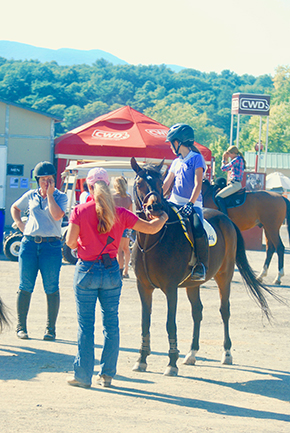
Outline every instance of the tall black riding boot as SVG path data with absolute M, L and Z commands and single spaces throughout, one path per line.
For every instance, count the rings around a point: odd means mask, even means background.
M 43 338 L 45 340 L 51 341 L 55 340 L 56 336 L 56 334 L 55 327 L 59 309 L 60 302 L 60 298 L 59 291 L 57 291 L 52 294 L 47 294 L 47 322 L 45 334 Z
M 226 215 L 228 215 L 227 209 L 224 199 L 221 197 L 215 197 L 215 200 L 218 206 L 220 211 L 224 213 Z
M 25 339 L 29 338 L 28 337 L 27 328 L 27 317 L 30 304 L 31 297 L 31 293 L 21 290 L 20 289 L 17 293 L 17 300 L 16 304 L 17 310 L 17 317 L 18 323 L 17 321 L 16 331 L 18 338 Z
M 204 281 L 206 277 L 207 269 L 208 271 L 209 253 L 209 249 L 208 238 L 198 215 L 194 213 L 193 218 L 193 222 L 194 228 L 193 232 L 195 245 L 195 251 L 197 259 L 196 266 L 192 270 L 191 279 L 195 281 Z

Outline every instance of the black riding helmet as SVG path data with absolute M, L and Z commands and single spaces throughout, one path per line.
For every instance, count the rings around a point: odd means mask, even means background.
M 193 144 L 194 140 L 194 131 L 192 127 L 186 124 L 179 123 L 172 126 L 169 130 L 167 134 L 166 142 L 171 142 L 173 144 L 174 140 L 178 140 L 183 145 L 189 147 Z
M 179 123 L 172 126 L 167 133 L 166 142 L 171 142 L 172 145 L 177 155 L 178 155 L 179 151 L 181 145 L 191 148 L 192 148 L 194 141 L 194 131 L 192 127 L 186 124 Z M 176 150 L 174 143 L 175 139 L 179 142 L 178 147 Z
M 35 166 L 34 171 L 34 177 L 37 179 L 42 176 L 47 176 L 51 175 L 55 176 L 56 174 L 56 170 L 52 163 L 51 163 L 47 161 L 42 161 Z

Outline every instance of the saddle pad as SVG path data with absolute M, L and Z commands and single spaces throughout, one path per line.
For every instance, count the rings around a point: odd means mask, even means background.
M 204 219 L 203 223 L 205 231 L 206 231 L 208 237 L 209 245 L 210 247 L 215 245 L 217 241 L 217 236 L 216 232 L 212 226 L 208 221 Z

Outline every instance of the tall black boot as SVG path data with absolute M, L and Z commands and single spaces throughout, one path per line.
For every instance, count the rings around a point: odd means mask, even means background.
M 204 281 L 206 277 L 207 269 L 208 271 L 209 253 L 209 247 L 208 238 L 198 215 L 194 213 L 193 218 L 193 224 L 194 228 L 193 232 L 195 245 L 195 252 L 197 259 L 196 266 L 192 270 L 191 279 L 195 281 Z
M 27 326 L 27 317 L 30 304 L 31 297 L 31 293 L 27 292 L 23 290 L 19 290 L 17 293 L 17 300 L 16 304 L 17 310 L 17 317 L 18 323 L 17 321 L 16 331 L 18 338 L 24 339 L 28 339 Z
M 56 336 L 56 334 L 55 327 L 59 309 L 60 302 L 60 298 L 59 291 L 57 291 L 52 294 L 47 294 L 47 322 L 45 334 L 43 338 L 45 340 L 51 341 L 55 340 Z
M 191 275 L 191 279 L 195 281 L 204 281 L 206 277 L 206 275 L 208 268 L 208 248 L 209 250 L 208 238 L 206 234 L 205 233 L 202 237 L 195 238 L 195 248 L 197 259 L 197 263 L 195 267 L 193 269 Z
M 221 197 L 217 197 L 216 195 L 215 200 L 216 202 L 220 211 L 224 213 L 226 215 L 228 215 L 227 209 L 224 199 Z

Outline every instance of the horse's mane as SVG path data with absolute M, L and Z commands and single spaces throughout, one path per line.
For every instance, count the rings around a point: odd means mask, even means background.
M 212 190 L 214 194 L 216 193 L 225 186 L 226 186 L 226 182 L 223 186 L 223 182 L 219 182 L 212 184 L 210 182 L 206 177 L 204 180 L 203 178 L 203 183 L 207 191 L 207 189 L 208 189 Z
M 147 163 L 142 166 L 142 170 L 143 170 L 147 172 L 153 172 L 153 174 L 161 178 L 162 178 L 162 174 L 158 166 L 152 163 Z

